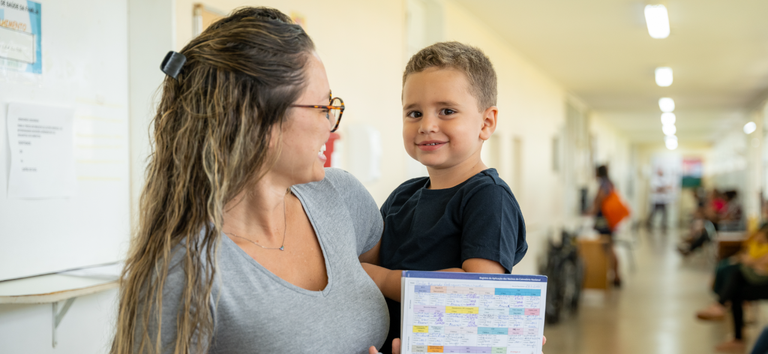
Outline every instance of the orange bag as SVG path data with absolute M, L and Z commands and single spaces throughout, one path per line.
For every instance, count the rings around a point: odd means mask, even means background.
M 607 222 L 610 229 L 614 230 L 617 225 L 625 218 L 631 214 L 628 208 L 623 202 L 615 190 L 612 190 L 609 195 L 605 197 L 602 204 L 601 211 Z

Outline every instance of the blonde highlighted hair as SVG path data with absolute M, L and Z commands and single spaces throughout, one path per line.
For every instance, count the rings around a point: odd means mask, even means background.
M 267 156 L 271 132 L 282 124 L 290 105 L 297 100 L 305 86 L 305 65 L 315 46 L 307 34 L 287 16 L 277 10 L 263 7 L 240 8 L 213 24 L 180 51 L 188 58 L 176 80 L 167 76 L 161 86 L 162 94 L 153 123 L 153 148 L 146 172 L 146 182 L 140 198 L 139 220 L 121 278 L 116 332 L 110 352 L 114 354 L 171 352 L 175 353 L 206 352 L 213 332 L 213 320 L 209 304 L 216 271 L 216 250 L 221 235 L 224 206 L 263 174 L 273 156 Z M 179 311 L 175 314 L 176 334 L 172 348 L 161 348 L 163 292 L 174 248 L 183 250 L 184 254 L 180 263 L 186 279 L 181 295 Z

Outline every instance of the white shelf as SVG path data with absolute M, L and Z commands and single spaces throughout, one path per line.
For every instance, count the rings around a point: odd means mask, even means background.
M 108 265 L 77 270 L 0 282 L 0 304 L 33 304 L 52 303 L 104 291 L 118 287 L 119 273 L 123 263 L 117 263 Z

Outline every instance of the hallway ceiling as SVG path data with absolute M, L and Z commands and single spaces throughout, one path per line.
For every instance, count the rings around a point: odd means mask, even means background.
M 677 0 L 661 1 L 669 10 L 671 34 L 667 39 L 652 39 L 648 33 L 643 13 L 644 5 L 660 3 L 631 0 L 534 1 L 486 0 L 455 0 L 465 9 L 493 28 L 524 56 L 590 106 L 595 112 L 622 131 L 634 142 L 663 142 L 658 103 L 659 97 L 672 97 L 676 104 L 678 135 L 681 144 L 711 142 L 730 120 L 739 119 L 739 112 L 744 112 L 768 94 L 768 1 L 758 0 L 721 1 L 705 0 Z M 654 80 L 654 69 L 659 66 L 668 66 L 674 69 L 674 83 L 669 87 L 658 87 Z

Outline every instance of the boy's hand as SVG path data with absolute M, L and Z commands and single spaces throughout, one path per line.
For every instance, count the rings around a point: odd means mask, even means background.
M 400 354 L 400 339 L 398 338 L 394 338 L 392 344 L 392 354 Z M 369 349 L 369 354 L 379 354 L 378 350 L 373 346 L 372 345 Z

